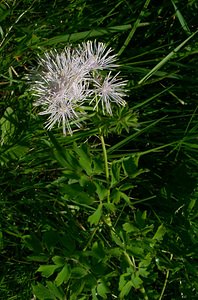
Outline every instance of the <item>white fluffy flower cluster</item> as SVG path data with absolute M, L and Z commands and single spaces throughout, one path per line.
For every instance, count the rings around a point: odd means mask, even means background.
M 32 76 L 33 80 L 31 78 L 32 83 L 31 88 L 37 98 L 34 105 L 42 107 L 41 115 L 49 115 L 46 125 L 46 129 L 51 129 L 57 123 L 62 125 L 64 135 L 67 131 L 72 134 L 71 123 L 80 128 L 80 119 L 85 112 L 82 106 L 92 105 L 94 110 L 102 109 L 102 113 L 112 115 L 112 103 L 122 106 L 126 104 L 125 100 L 122 98 L 126 96 L 125 88 L 128 81 L 119 78 L 119 71 L 116 75 L 112 75 L 112 70 L 119 66 L 116 64 L 117 56 L 113 54 L 111 48 L 107 49 L 106 45 L 102 42 L 88 41 L 80 44 L 75 48 L 69 47 L 65 48 L 63 52 L 59 53 L 55 50 L 45 53 L 44 56 L 39 58 L 39 66 L 41 70 Z M 109 70 L 108 73 L 102 70 Z

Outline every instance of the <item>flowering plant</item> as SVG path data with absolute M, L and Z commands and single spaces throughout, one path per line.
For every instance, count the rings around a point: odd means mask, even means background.
M 44 53 L 44 57 L 39 57 L 39 64 L 41 71 L 30 76 L 32 82 L 31 89 L 37 98 L 33 105 L 42 107 L 41 115 L 49 115 L 46 125 L 46 129 L 52 129 L 55 123 L 62 124 L 63 130 L 63 134 L 66 135 L 67 131 L 72 135 L 71 123 L 80 128 L 80 122 L 86 117 L 86 107 L 90 105 L 94 111 L 101 111 L 103 115 L 113 115 L 112 108 L 114 104 L 121 106 L 125 106 L 126 102 L 123 98 L 126 96 L 126 90 L 127 80 L 122 80 L 119 76 L 119 71 L 114 75 L 111 73 L 119 66 L 116 64 L 117 56 L 112 53 L 112 49 L 107 47 L 104 43 L 95 41 L 88 41 L 80 44 L 76 48 L 66 47 L 60 54 L 55 50 Z

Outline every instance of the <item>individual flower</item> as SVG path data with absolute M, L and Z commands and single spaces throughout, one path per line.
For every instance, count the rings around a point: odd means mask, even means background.
M 94 100 L 96 103 L 94 107 L 94 110 L 98 110 L 99 103 L 101 103 L 103 114 L 106 114 L 106 112 L 111 115 L 112 115 L 112 111 L 111 104 L 114 103 L 120 106 L 124 106 L 126 105 L 126 101 L 122 98 L 126 96 L 125 89 L 126 91 L 127 80 L 123 80 L 117 76 L 120 74 L 118 73 L 112 77 L 110 71 L 109 73 L 104 79 L 101 77 L 95 78 L 93 81 L 93 94 L 95 94 L 94 98 L 90 101 L 91 104 Z
M 48 130 L 52 129 L 55 123 L 59 123 L 58 124 L 59 127 L 61 123 L 62 124 L 63 130 L 63 134 L 66 135 L 67 130 L 71 136 L 73 132 L 71 128 L 71 124 L 72 122 L 79 128 L 80 128 L 80 124 L 78 120 L 80 116 L 75 109 L 79 106 L 76 104 L 71 102 L 70 100 L 61 98 L 62 97 L 58 97 L 57 96 L 56 101 L 49 101 L 48 105 L 47 105 L 46 109 L 39 113 L 40 115 L 44 115 L 49 114 L 51 116 L 49 116 L 45 126 Z
M 118 66 L 118 65 L 114 63 L 117 61 L 117 55 L 115 54 L 109 55 L 111 54 L 113 50 L 111 48 L 107 49 L 107 47 L 104 43 L 100 42 L 99 42 L 95 41 L 89 41 L 85 42 L 78 46 L 77 51 L 78 54 L 85 69 L 89 71 L 101 70 L 106 69 L 112 69 Z

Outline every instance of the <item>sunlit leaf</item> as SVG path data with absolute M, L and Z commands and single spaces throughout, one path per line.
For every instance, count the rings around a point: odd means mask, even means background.
M 70 276 L 70 272 L 68 266 L 69 265 L 65 265 L 62 269 L 58 274 L 55 280 L 55 283 L 58 287 L 59 286 L 64 282 L 68 281 Z
M 59 267 L 60 269 L 60 266 L 56 265 L 41 265 L 37 270 L 37 272 L 41 272 L 43 276 L 47 278 L 51 276 Z
M 102 215 L 102 211 L 103 205 L 100 203 L 98 207 L 94 213 L 90 216 L 89 215 L 88 221 L 89 221 L 91 225 L 97 225 L 99 222 Z

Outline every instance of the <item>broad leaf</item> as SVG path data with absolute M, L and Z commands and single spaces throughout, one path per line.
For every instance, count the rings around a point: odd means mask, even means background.
M 70 272 L 68 266 L 69 265 L 65 265 L 57 276 L 55 280 L 55 284 L 58 286 L 60 286 L 63 282 L 67 282 L 68 281 L 70 276 Z
M 100 203 L 98 207 L 94 213 L 90 216 L 89 215 L 88 221 L 89 221 L 91 225 L 97 225 L 99 223 L 102 213 L 102 209 L 103 205 Z
M 41 272 L 43 276 L 47 278 L 51 276 L 59 267 L 60 269 L 60 266 L 58 265 L 41 265 L 37 270 L 37 272 Z
M 38 299 L 41 300 L 56 300 L 56 297 L 45 287 L 40 283 L 39 283 L 35 286 L 33 286 L 33 292 Z

